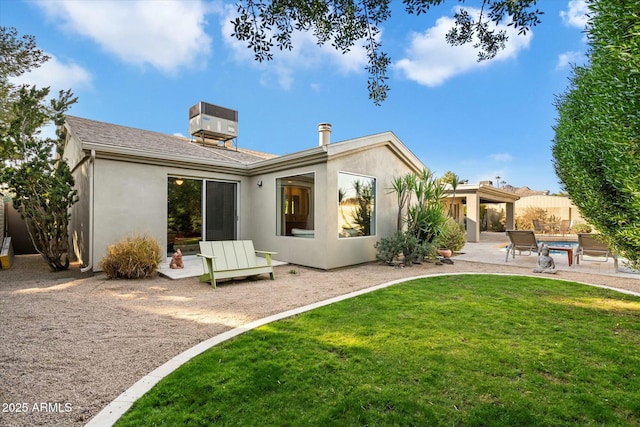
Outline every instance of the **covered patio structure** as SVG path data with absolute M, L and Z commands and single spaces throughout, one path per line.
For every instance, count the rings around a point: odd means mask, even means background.
M 449 186 L 444 192 L 449 199 L 453 199 L 453 217 L 460 222 L 460 213 L 464 211 L 464 206 L 466 206 L 466 220 L 467 242 L 480 242 L 480 204 L 504 203 L 506 206 L 506 221 L 505 225 L 506 229 L 515 229 L 515 202 L 521 198 L 517 194 L 494 187 L 490 182 L 486 183 L 482 182 L 478 184 L 462 184 L 458 185 L 455 191 Z

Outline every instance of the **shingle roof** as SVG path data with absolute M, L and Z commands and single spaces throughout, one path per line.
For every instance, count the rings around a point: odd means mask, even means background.
M 199 144 L 187 138 L 96 121 L 73 116 L 66 116 L 66 122 L 73 134 L 83 142 L 101 145 L 108 149 L 109 147 L 118 148 L 132 149 L 148 153 L 151 158 L 153 153 L 162 154 L 172 154 L 200 159 L 215 160 L 226 162 L 235 162 L 241 164 L 248 164 L 275 157 L 275 155 L 250 150 L 220 147 Z

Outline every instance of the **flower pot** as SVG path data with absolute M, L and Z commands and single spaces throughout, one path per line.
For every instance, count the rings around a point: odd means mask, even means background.
M 452 252 L 450 249 L 438 249 L 437 251 L 440 256 L 447 258 L 451 257 L 453 253 Z

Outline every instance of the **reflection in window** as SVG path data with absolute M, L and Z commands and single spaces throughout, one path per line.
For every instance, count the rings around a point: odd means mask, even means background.
M 196 254 L 199 250 L 199 242 L 202 237 L 202 180 L 168 177 L 168 196 L 167 243 L 168 241 L 167 251 L 169 256 L 179 248 L 183 254 L 188 255 Z
M 339 213 L 338 217 L 339 227 L 339 237 L 344 238 L 349 237 L 366 236 L 375 235 L 375 178 L 368 177 L 339 172 L 338 177 L 338 193 Z
M 278 213 L 277 211 L 278 220 L 277 235 L 290 236 L 311 238 L 314 237 L 314 208 L 313 210 L 315 179 L 314 174 L 310 174 L 291 176 L 277 179 L 277 186 L 278 192 L 277 199 Z

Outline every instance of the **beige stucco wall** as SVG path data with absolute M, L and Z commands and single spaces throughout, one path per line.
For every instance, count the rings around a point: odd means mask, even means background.
M 96 159 L 94 169 L 94 252 L 93 257 L 94 271 L 100 271 L 99 262 L 105 256 L 108 246 L 133 234 L 148 234 L 157 239 L 161 245 L 166 245 L 167 204 L 166 199 L 167 176 L 164 168 L 157 166 L 143 165 L 112 160 Z
M 393 176 L 402 176 L 411 171 L 404 162 L 392 153 L 388 146 L 378 146 L 373 149 L 339 157 L 330 161 L 328 165 L 328 177 L 327 186 L 330 190 L 327 195 L 326 203 L 329 208 L 327 212 L 328 223 L 327 250 L 327 264 L 331 269 L 375 260 L 376 252 L 374 244 L 384 237 L 389 237 L 397 231 L 397 197 L 390 192 Z M 376 178 L 375 208 L 376 224 L 375 235 L 349 238 L 338 238 L 338 231 L 338 188 L 337 181 L 339 172 L 344 172 Z
M 238 239 L 246 238 L 247 232 L 242 225 L 247 223 L 252 212 L 244 207 L 249 205 L 247 192 L 243 190 L 247 185 L 247 178 L 235 175 L 219 174 L 164 166 L 132 163 L 97 158 L 95 162 L 94 175 L 94 236 L 93 259 L 94 271 L 100 271 L 99 262 L 105 256 L 108 246 L 134 234 L 148 234 L 157 239 L 162 248 L 166 251 L 167 239 L 167 182 L 169 176 L 179 176 L 187 178 L 217 179 L 238 184 L 238 201 L 240 216 L 238 230 Z
M 90 264 L 89 235 L 90 231 L 89 222 L 90 190 L 89 184 L 90 153 L 86 153 L 82 150 L 81 145 L 78 140 L 69 134 L 62 157 L 67 161 L 73 176 L 79 200 L 69 210 L 70 217 L 69 228 L 70 250 L 72 251 L 71 258 L 81 262 L 84 267 Z
M 517 216 L 522 215 L 527 208 L 540 208 L 545 210 L 548 216 L 552 215 L 562 220 L 570 220 L 574 223 L 582 223 L 586 222 L 581 215 L 578 209 L 571 201 L 568 197 L 560 196 L 535 195 L 523 197 L 515 202 L 515 215 Z
M 326 261 L 326 231 L 328 226 L 326 198 L 326 184 L 327 178 L 325 162 L 255 175 L 250 178 L 249 192 L 251 193 L 249 210 L 245 212 L 248 234 L 253 241 L 256 249 L 279 252 L 274 258 L 296 264 L 324 269 L 329 268 Z M 313 173 L 315 178 L 314 199 L 313 203 L 314 211 L 314 224 L 315 234 L 313 238 L 306 238 L 277 235 L 277 183 L 277 179 L 290 176 L 309 174 Z M 257 185 L 257 181 L 262 181 L 262 187 Z
M 81 262 L 84 267 L 90 264 L 90 219 L 89 215 L 91 202 L 90 191 L 90 180 L 89 175 L 91 164 L 89 158 L 75 167 L 73 174 L 75 182 L 75 188 L 79 197 L 78 202 L 71 207 L 70 212 L 69 232 L 70 236 L 70 247 L 73 252 L 73 259 Z

